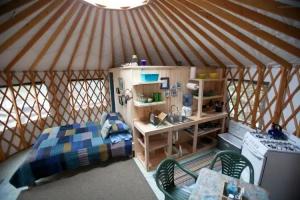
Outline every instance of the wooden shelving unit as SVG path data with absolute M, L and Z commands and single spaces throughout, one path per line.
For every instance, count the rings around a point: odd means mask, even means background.
M 202 112 L 202 105 L 211 101 L 222 100 L 226 95 L 221 87 L 225 87 L 223 83 L 227 80 L 221 77 L 222 72 L 217 69 L 218 73 L 218 79 L 197 79 L 189 80 L 188 76 L 183 80 L 180 72 L 176 73 L 177 78 L 176 79 L 170 76 L 170 83 L 173 78 L 177 81 L 181 80 L 182 86 L 186 84 L 188 81 L 192 81 L 199 84 L 199 97 L 193 97 L 194 101 L 199 108 L 199 112 L 190 117 L 191 121 L 176 124 L 166 123 L 159 126 L 155 126 L 149 123 L 148 119 L 149 113 L 155 109 L 151 106 L 157 106 L 156 109 L 166 112 L 170 109 L 171 104 L 175 104 L 178 108 L 182 106 L 182 99 L 178 99 L 175 101 L 169 98 L 162 98 L 163 102 L 142 103 L 137 101 L 137 97 L 141 94 L 147 97 L 154 93 L 160 91 L 160 81 L 154 82 L 137 82 L 133 83 L 132 92 L 133 90 L 133 102 L 135 115 L 135 119 L 133 123 L 133 131 L 135 147 L 135 155 L 143 164 L 147 170 L 155 169 L 162 160 L 168 157 L 172 157 L 176 159 L 181 159 L 192 155 L 198 152 L 207 150 L 216 146 L 217 140 L 213 138 L 208 140 L 207 137 L 215 137 L 215 134 L 224 130 L 225 119 L 228 114 L 223 112 L 217 113 L 206 113 Z M 204 123 L 210 122 L 215 120 L 218 126 L 209 126 L 209 129 L 204 129 L 205 127 Z M 182 92 L 187 93 L 189 89 L 181 87 Z M 185 130 L 191 127 L 195 129 L 191 131 L 187 131 Z M 204 93 L 207 97 L 203 95 L 203 89 L 207 90 Z M 166 76 L 163 72 L 159 76 Z M 179 92 L 178 96 L 184 94 Z M 176 83 L 173 79 L 173 85 Z
M 158 149 L 166 147 L 168 145 L 167 136 L 162 135 L 164 134 L 159 134 L 157 135 L 151 136 L 148 147 L 147 147 L 150 152 Z M 146 146 L 143 138 L 139 137 L 138 136 L 137 140 L 142 147 L 145 148 L 146 148 Z
M 144 152 L 138 152 L 136 155 L 136 156 L 144 166 L 146 169 L 150 170 L 154 170 L 161 161 L 162 160 L 168 157 L 167 156 L 166 152 L 162 149 L 159 149 L 153 153 L 153 155 L 150 154 L 150 156 L 148 162 L 148 166 L 145 165 L 146 162 Z
M 212 140 L 213 141 L 209 144 L 204 143 L 200 141 L 199 143 L 198 141 L 196 148 L 196 152 L 205 151 L 209 149 L 213 148 L 217 146 L 217 139 L 216 139 L 212 137 L 209 137 L 205 136 L 208 138 Z
M 227 79 L 222 77 L 222 70 L 217 70 L 218 76 L 218 78 L 214 79 L 209 78 L 207 79 L 192 79 L 189 81 L 198 84 L 198 96 L 193 95 L 193 99 L 197 101 L 197 116 L 200 117 L 204 115 L 205 114 L 202 110 L 203 105 L 204 105 L 210 101 L 214 101 L 217 100 L 224 102 L 226 102 L 225 96 L 226 90 L 226 85 Z M 209 95 L 205 93 L 209 93 L 208 92 L 213 94 Z M 209 73 L 207 70 L 205 73 Z M 224 109 L 224 105 L 222 110 L 223 111 Z

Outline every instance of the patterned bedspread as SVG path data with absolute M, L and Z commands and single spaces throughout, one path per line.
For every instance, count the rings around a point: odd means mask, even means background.
M 25 161 L 17 170 L 10 180 L 10 183 L 16 187 L 20 187 L 34 184 L 34 181 L 40 178 L 45 177 L 70 169 L 74 169 L 91 164 L 93 164 L 109 160 L 110 158 L 119 157 L 130 156 L 132 152 L 132 141 L 128 131 L 114 135 L 123 139 L 117 143 L 113 143 L 110 137 L 103 139 L 100 134 L 101 128 L 101 124 L 90 122 L 85 124 L 76 124 L 50 128 L 44 130 L 37 140 Z

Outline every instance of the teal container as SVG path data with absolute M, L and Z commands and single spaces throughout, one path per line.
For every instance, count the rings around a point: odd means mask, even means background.
M 142 73 L 141 76 L 141 81 L 146 82 L 153 82 L 158 81 L 159 75 L 160 74 L 148 74 Z

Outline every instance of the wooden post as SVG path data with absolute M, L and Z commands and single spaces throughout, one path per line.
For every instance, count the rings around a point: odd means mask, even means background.
M 238 85 L 236 90 L 237 96 L 236 102 L 234 106 L 234 120 L 237 121 L 238 121 L 238 109 L 240 101 L 241 91 L 241 87 L 244 79 L 243 75 L 244 77 L 244 68 L 240 67 L 238 67 L 239 73 Z
M 254 104 L 252 112 L 251 126 L 252 128 L 256 128 L 256 120 L 257 112 L 260 101 L 260 94 L 261 88 L 263 84 L 264 79 L 264 75 L 266 67 L 264 66 L 258 66 L 257 71 L 258 69 L 258 78 L 255 93 L 255 97 Z
M 199 123 L 195 124 L 195 127 L 193 135 L 193 149 L 192 150 L 194 154 L 197 150 L 198 135 L 198 124 Z
M 144 137 L 145 143 L 145 148 L 146 146 L 145 151 L 145 162 L 146 170 L 149 171 L 150 169 L 150 159 L 149 155 L 150 157 L 149 146 L 149 135 L 145 135 Z
M 172 145 L 173 147 L 172 140 L 172 132 L 170 129 L 168 132 L 167 138 L 168 136 L 167 140 L 168 144 L 167 151 L 167 156 L 171 156 L 172 154 L 172 148 L 173 150 Z
M 55 73 L 58 73 L 53 71 L 52 71 L 48 72 L 50 73 L 51 81 L 50 85 L 50 89 L 52 96 L 51 107 L 54 108 L 55 112 L 54 119 L 59 126 L 61 121 L 61 116 L 59 116 L 59 105 L 60 105 L 56 95 L 57 93 L 57 87 L 58 87 L 55 82 Z
M 91 111 L 89 105 L 88 89 L 87 84 L 87 72 L 85 69 L 83 72 L 84 76 L 84 80 L 82 81 L 84 81 L 83 86 L 84 86 L 85 94 L 84 98 L 85 98 L 87 104 L 87 108 L 88 116 L 89 121 L 91 121 Z
M 33 71 L 29 72 L 30 74 L 31 84 L 33 88 L 33 92 L 37 107 L 37 110 L 36 108 L 38 115 L 38 125 L 39 125 L 42 130 L 43 128 L 45 123 L 42 119 L 41 113 L 41 109 L 39 104 L 38 99 L 37 91 L 35 81 L 36 76 L 36 72 L 31 72 Z
M 0 162 L 5 160 L 5 156 L 6 157 L 2 149 L 2 146 L 0 146 Z
M 283 106 L 285 95 L 286 90 L 288 82 L 288 75 L 290 71 L 291 70 L 287 68 L 282 66 L 281 69 L 281 81 L 279 87 L 279 89 L 276 102 L 275 111 L 272 120 L 273 123 L 279 123 L 281 114 L 282 114 Z
M 13 105 L 14 110 L 15 108 L 17 124 L 17 128 L 20 134 L 21 145 L 22 143 L 25 149 L 26 148 L 29 146 L 25 139 L 25 135 L 24 137 L 25 131 L 24 127 L 21 122 L 20 112 L 17 106 L 16 97 L 14 93 L 14 91 L 12 81 L 12 73 L 14 72 L 7 72 L 7 81 L 8 87 L 10 91 L 12 94 L 12 100 L 11 98 Z
M 203 96 L 204 81 L 203 80 L 199 80 L 199 87 L 198 92 L 199 90 L 198 97 L 198 107 L 197 116 L 199 119 L 202 115 L 203 98 Z
M 70 71 L 67 71 L 67 75 L 68 79 L 67 87 L 71 86 L 69 87 L 71 88 L 68 88 L 69 95 L 69 99 L 71 106 L 70 105 L 71 109 L 71 117 L 73 118 L 74 124 L 76 120 L 74 107 L 75 103 L 74 105 L 74 99 L 72 93 L 73 95 L 72 84 L 72 71 L 68 70 Z

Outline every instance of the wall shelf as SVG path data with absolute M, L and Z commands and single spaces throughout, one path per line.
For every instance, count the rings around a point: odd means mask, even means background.
M 201 131 L 198 131 L 197 137 L 206 135 L 214 132 L 219 131 L 223 128 L 219 127 L 215 127 L 217 128 L 210 128 L 200 130 L 202 129 L 199 130 Z M 189 134 L 189 135 L 193 137 L 193 130 L 189 129 L 186 129 L 186 130 Z
M 207 100 L 216 99 L 223 98 L 223 95 L 215 95 L 213 96 L 203 96 L 203 100 Z
M 131 85 L 135 86 L 144 85 L 159 84 L 163 83 L 163 81 L 157 81 L 149 82 L 145 82 L 139 81 L 141 82 L 136 82 Z
M 153 151 L 158 149 L 166 147 L 168 145 L 167 142 L 167 137 L 165 137 L 161 135 L 154 135 L 156 136 L 151 136 L 151 140 L 149 141 L 149 145 L 148 147 L 149 151 Z M 137 138 L 137 140 L 145 150 L 146 147 L 144 141 L 143 142 L 142 138 Z
M 166 101 L 154 102 L 150 103 L 146 103 L 140 102 L 135 100 L 134 102 L 134 106 L 139 107 L 147 107 L 159 105 L 162 105 L 166 104 Z
M 154 135 L 156 136 L 151 136 L 151 138 L 149 142 L 149 151 L 153 151 L 158 149 L 163 148 L 167 146 L 168 146 L 167 141 L 167 137 L 165 137 L 161 135 Z
M 208 82 L 212 82 L 217 81 L 215 82 L 225 81 L 225 79 L 191 79 L 191 81 L 201 81 Z
M 204 97 L 201 99 L 206 100 L 218 99 L 223 98 L 223 95 L 215 95 L 213 96 L 202 96 Z M 197 100 L 200 98 L 197 96 L 193 96 L 194 99 Z

